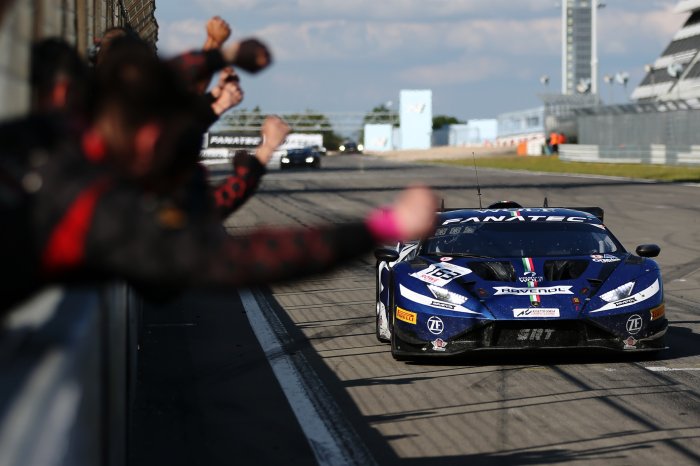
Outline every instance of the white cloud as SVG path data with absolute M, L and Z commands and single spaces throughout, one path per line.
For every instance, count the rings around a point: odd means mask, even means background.
M 195 48 L 200 48 L 203 44 L 206 36 L 205 29 L 205 22 L 200 20 L 189 19 L 169 22 L 159 19 L 159 35 L 158 48 L 162 55 L 171 55 Z
M 479 98 L 502 109 L 509 109 L 516 96 L 531 96 L 531 101 L 537 104 L 535 94 L 541 88 L 536 79 L 544 73 L 552 77 L 552 90 L 556 87 L 560 70 L 561 34 L 560 8 L 555 6 L 557 0 L 236 0 L 194 0 L 190 4 L 160 5 L 156 12 L 160 26 L 160 49 L 170 54 L 203 44 L 205 19 L 218 13 L 232 25 L 235 37 L 252 34 L 260 37 L 270 45 L 277 65 L 265 78 L 257 78 L 249 84 L 275 98 L 275 107 L 291 108 L 307 101 L 332 109 L 355 108 L 360 101 L 379 102 L 386 100 L 394 90 L 407 85 L 433 88 L 436 96 L 443 92 L 451 95 L 442 101 L 453 106 L 461 94 L 469 92 L 469 99 Z M 670 12 L 678 0 L 608 0 L 606 8 L 599 11 L 599 57 L 601 73 L 623 69 L 634 70 L 655 59 L 688 16 Z
M 468 57 L 463 57 L 459 59 L 435 65 L 419 65 L 408 68 L 396 73 L 395 79 L 409 83 L 428 87 L 481 81 L 485 79 L 503 74 L 509 67 L 507 61 L 496 57 L 482 57 L 478 58 Z
M 395 20 L 419 17 L 423 20 L 469 15 L 488 16 L 502 16 L 506 13 L 517 17 L 521 13 L 532 13 L 551 12 L 556 15 L 558 10 L 553 0 L 469 0 L 465 1 L 453 0 L 354 0 L 350 1 L 334 0 L 237 0 L 234 5 L 230 0 L 195 0 L 196 4 L 209 14 L 223 14 L 227 11 L 231 12 L 234 20 L 236 11 L 254 11 L 260 15 L 273 16 L 311 18 L 339 18 L 372 20 L 381 19 Z
M 599 43 L 601 52 L 617 55 L 639 53 L 641 47 L 650 48 L 649 53 L 653 55 L 660 52 L 660 48 L 669 43 L 675 33 L 687 18 L 687 15 L 674 14 L 668 6 L 651 11 L 639 12 L 620 10 L 601 11 L 599 18 Z
M 296 23 L 279 23 L 267 26 L 259 31 L 260 36 L 268 40 L 280 60 L 345 60 L 352 56 L 360 56 L 372 59 L 390 59 L 401 53 L 409 59 L 424 56 L 454 56 L 465 52 L 514 55 L 537 55 L 558 53 L 560 37 L 558 20 L 549 19 L 536 19 L 531 21 L 493 20 L 424 23 L 416 22 L 356 22 L 343 20 Z
M 534 55 L 551 55 L 559 52 L 561 37 L 560 22 L 558 18 L 546 18 L 542 19 L 520 20 L 505 19 L 501 20 L 485 20 L 467 21 L 442 29 L 446 45 L 457 45 L 471 51 L 487 50 L 491 53 L 519 56 L 523 58 Z

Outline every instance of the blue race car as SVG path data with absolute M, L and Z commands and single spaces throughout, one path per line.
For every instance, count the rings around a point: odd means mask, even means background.
M 487 209 L 462 209 L 439 213 L 434 235 L 422 241 L 377 249 L 376 335 L 381 342 L 390 342 L 392 355 L 398 360 L 419 356 L 442 356 L 489 349 L 593 348 L 626 351 L 656 351 L 665 348 L 664 339 L 668 324 L 665 314 L 662 280 L 657 262 L 649 258 L 658 256 L 660 249 L 657 245 L 640 245 L 635 254 L 628 253 L 603 223 L 603 211 L 599 208 L 503 208 L 498 204 Z

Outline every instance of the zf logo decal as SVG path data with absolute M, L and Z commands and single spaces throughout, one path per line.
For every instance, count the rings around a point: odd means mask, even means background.
M 554 329 L 521 329 L 518 334 L 517 339 L 519 341 L 545 341 L 549 340 L 554 332 Z
M 433 316 L 428 319 L 427 324 L 428 330 L 433 334 L 438 335 L 442 333 L 444 329 L 444 323 L 439 317 Z
M 641 329 L 643 324 L 643 318 L 639 315 L 635 314 L 635 315 L 630 316 L 626 324 L 626 328 L 629 334 L 634 335 L 638 333 Z

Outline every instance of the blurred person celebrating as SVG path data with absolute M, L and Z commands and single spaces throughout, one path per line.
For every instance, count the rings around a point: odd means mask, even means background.
M 176 73 L 142 46 L 126 38 L 110 44 L 111 51 L 97 70 L 95 114 L 89 130 L 68 138 L 58 147 L 49 147 L 50 155 L 40 150 L 0 157 L 0 236 L 3 246 L 0 258 L 13 269 L 0 284 L 4 308 L 47 283 L 120 277 L 141 284 L 159 286 L 243 286 L 293 279 L 324 271 L 341 262 L 368 252 L 377 243 L 415 239 L 431 232 L 437 202 L 427 188 L 413 188 L 402 193 L 391 207 L 373 210 L 364 220 L 344 224 L 319 226 L 312 228 L 260 229 L 239 237 L 228 236 L 211 204 L 192 202 L 186 190 L 184 198 L 175 195 L 195 170 L 201 131 L 201 99 L 187 91 Z M 255 62 L 257 42 L 245 41 L 223 51 L 229 63 Z M 271 119 L 265 128 L 269 136 L 260 149 L 265 154 L 289 129 L 279 120 Z
M 227 217 L 243 204 L 253 193 L 258 185 L 272 154 L 266 147 L 259 147 L 254 157 L 242 151 L 237 153 L 233 160 L 233 173 L 212 188 L 213 200 L 217 205 L 222 219 Z M 221 48 L 231 33 L 230 25 L 221 18 L 216 15 L 206 23 L 207 37 L 201 51 L 193 51 L 171 58 L 168 63 L 182 75 L 194 91 L 200 93 L 204 92 L 217 66 L 221 65 Z M 227 66 L 220 73 L 218 82 L 206 96 L 211 103 L 211 110 L 202 112 L 201 115 L 203 127 L 211 125 L 224 113 L 239 104 L 243 100 L 244 94 L 240 84 L 240 79 L 233 67 Z M 100 66 L 108 55 L 112 43 L 117 39 L 125 37 L 136 38 L 136 34 L 128 28 L 115 27 L 106 31 L 100 43 L 100 47 L 96 57 L 96 67 Z M 271 55 L 262 47 L 253 53 L 254 61 L 262 67 L 268 66 L 271 62 Z M 200 189 L 206 185 L 207 172 L 205 167 L 199 166 L 199 175 L 193 177 L 192 185 Z M 263 141 L 266 135 L 263 127 Z M 267 129 L 272 128 L 272 122 Z M 283 142 L 283 138 L 276 146 Z
M 63 39 L 49 38 L 37 42 L 32 45 L 31 55 L 30 84 L 32 93 L 31 112 L 37 113 L 66 112 L 72 115 L 81 115 L 87 112 L 89 83 L 89 69 L 76 50 Z

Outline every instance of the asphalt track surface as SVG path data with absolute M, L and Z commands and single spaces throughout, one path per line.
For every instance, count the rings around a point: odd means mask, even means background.
M 387 465 L 513 465 L 562 464 L 613 465 L 700 464 L 700 214 L 698 186 L 582 176 L 547 175 L 482 169 L 479 174 L 484 205 L 503 198 L 538 207 L 546 196 L 551 206 L 602 206 L 608 226 L 630 251 L 642 243 L 659 243 L 670 327 L 666 341 L 670 348 L 656 356 L 546 353 L 542 354 L 476 355 L 446 361 L 395 362 L 386 346 L 375 341 L 373 257 L 369 256 L 348 264 L 331 274 L 265 289 L 217 294 L 190 291 L 173 300 L 144 303 L 139 352 L 139 370 L 129 452 L 133 464 L 204 465 L 256 464 Z M 358 217 L 376 205 L 389 202 L 406 184 L 419 181 L 435 188 L 449 207 L 478 206 L 473 169 L 389 162 L 367 156 L 325 157 L 321 171 L 269 172 L 258 194 L 225 224 L 234 234 L 260 224 L 309 225 Z

